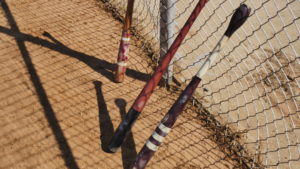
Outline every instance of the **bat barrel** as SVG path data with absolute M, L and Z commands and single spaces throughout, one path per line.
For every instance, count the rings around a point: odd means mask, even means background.
M 124 81 L 127 66 L 127 62 L 129 58 L 129 45 L 131 35 L 129 30 L 127 30 L 122 32 L 122 38 L 121 38 L 119 50 L 117 62 L 117 67 L 115 73 L 115 82 L 116 82 L 120 83 Z
M 246 21 L 250 15 L 251 9 L 245 4 L 241 4 L 236 10 L 231 18 L 230 22 L 227 29 L 225 33 L 225 36 L 230 37 L 234 34 L 234 32 L 240 28 Z
M 176 101 L 168 112 L 164 117 L 161 122 L 152 134 L 148 140 L 139 153 L 134 163 L 133 168 L 134 169 L 141 169 L 145 168 L 147 164 L 155 153 L 160 145 L 161 145 L 164 139 L 171 130 L 171 129 L 175 123 L 178 117 L 183 111 L 185 106 L 192 96 L 194 92 L 199 84 L 201 80 L 201 79 L 196 76 L 195 75 L 189 84 Z
M 125 17 L 125 21 L 122 33 L 122 35 L 119 48 L 117 63 L 117 67 L 115 71 L 115 82 L 119 82 L 120 83 L 124 81 L 125 73 L 126 73 L 127 63 L 129 56 L 129 45 L 131 34 L 129 29 L 130 29 L 132 21 L 132 17 L 134 4 L 134 0 L 128 0 L 126 16 Z

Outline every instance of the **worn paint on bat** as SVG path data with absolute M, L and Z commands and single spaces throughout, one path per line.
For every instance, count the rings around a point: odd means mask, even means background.
M 115 81 L 118 82 L 122 82 L 124 80 L 125 72 L 126 74 L 127 63 L 129 56 L 128 57 L 129 51 L 129 44 L 131 35 L 129 31 L 123 31 L 122 34 L 122 38 L 121 38 L 119 50 L 117 62 L 117 67 L 115 73 Z

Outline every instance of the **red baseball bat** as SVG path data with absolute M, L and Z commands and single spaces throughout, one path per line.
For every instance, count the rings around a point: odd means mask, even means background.
M 171 60 L 174 56 L 179 47 L 199 14 L 205 5 L 208 0 L 199 0 L 195 8 L 188 19 L 178 35 L 171 46 L 166 54 L 161 61 L 159 65 L 154 73 L 151 78 L 145 86 L 126 115 L 125 119 L 121 123 L 117 129 L 109 145 L 110 151 L 115 152 L 119 149 L 125 138 L 127 133 L 128 133 L 141 112 L 145 106 L 145 105 L 148 100 L 161 79 L 163 74 L 166 70 Z
M 130 30 L 129 30 L 131 26 L 132 21 L 132 17 L 134 4 L 134 0 L 128 0 L 127 9 L 125 19 L 125 21 L 122 33 L 118 55 L 117 63 L 117 67 L 115 73 L 115 81 L 120 83 L 123 82 L 126 71 L 127 64 L 129 51 L 129 43 L 131 35 Z
M 246 21 L 249 16 L 251 10 L 243 3 L 235 12 L 231 20 L 227 30 L 224 34 L 221 39 L 216 46 L 212 51 L 208 57 L 199 70 L 196 76 L 193 77 L 191 81 L 176 101 L 157 127 L 139 153 L 133 165 L 133 169 L 144 169 L 151 158 L 157 150 L 160 145 L 175 123 L 178 117 L 183 111 L 185 106 L 195 91 L 201 80 L 201 78 L 207 71 L 219 53 L 222 48 L 226 43 L 233 33 Z

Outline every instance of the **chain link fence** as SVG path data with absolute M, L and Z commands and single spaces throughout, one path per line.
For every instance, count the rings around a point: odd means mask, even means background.
M 243 0 L 238 1 L 230 0 L 215 0 L 208 2 L 177 53 L 173 64 L 173 68 L 169 69 L 177 85 L 183 85 L 190 81 L 207 55 L 222 35 L 226 28 L 233 12 L 241 3 L 245 3 L 252 8 L 251 15 L 246 23 L 230 40 L 226 48 L 222 51 L 221 55 L 203 79 L 202 85 L 198 88 L 195 99 L 219 125 L 229 128 L 232 134 L 239 134 L 241 138 L 236 138 L 246 150 L 247 154 L 254 158 L 252 162 L 261 164 L 267 168 L 298 168 L 300 164 L 300 116 L 299 112 L 300 100 L 300 61 L 299 57 L 300 49 L 299 35 L 300 31 L 299 27 L 300 7 L 299 0 Z M 149 45 L 150 56 L 158 63 L 159 55 L 163 55 L 167 47 L 178 33 L 198 1 L 194 0 L 181 1 L 175 0 L 148 1 L 136 0 L 134 14 L 133 28 Z M 116 0 L 104 1 L 114 7 L 123 17 L 126 9 L 126 1 Z M 172 35 L 167 34 L 167 38 L 161 38 L 169 28 L 174 31 Z M 173 14 L 167 18 L 166 13 L 171 10 Z M 247 156 L 241 152 L 240 157 Z

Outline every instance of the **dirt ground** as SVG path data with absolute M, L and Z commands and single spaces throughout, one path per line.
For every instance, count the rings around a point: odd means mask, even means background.
M 110 154 L 103 151 L 118 124 L 144 85 L 153 70 L 150 65 L 151 61 L 139 47 L 134 39 L 130 48 L 130 64 L 125 82 L 121 84 L 112 83 L 113 70 L 115 65 L 122 25 L 108 13 L 104 11 L 102 4 L 94 0 L 6 0 L 2 0 L 0 14 L 0 78 L 1 82 L 0 91 L 0 168 L 6 169 L 29 168 L 73 168 L 95 168 L 104 169 L 121 168 L 128 169 L 138 152 L 152 132 L 164 114 L 177 97 L 177 93 L 170 93 L 162 87 L 156 90 L 147 106 L 134 127 L 132 132 L 127 139 L 120 152 L 114 154 Z M 216 144 L 210 140 L 212 133 L 205 129 L 195 117 L 196 112 L 186 111 L 179 119 L 176 125 L 154 157 L 149 164 L 147 168 L 182 168 L 186 169 L 199 168 L 232 168 L 237 164 L 226 157 Z

